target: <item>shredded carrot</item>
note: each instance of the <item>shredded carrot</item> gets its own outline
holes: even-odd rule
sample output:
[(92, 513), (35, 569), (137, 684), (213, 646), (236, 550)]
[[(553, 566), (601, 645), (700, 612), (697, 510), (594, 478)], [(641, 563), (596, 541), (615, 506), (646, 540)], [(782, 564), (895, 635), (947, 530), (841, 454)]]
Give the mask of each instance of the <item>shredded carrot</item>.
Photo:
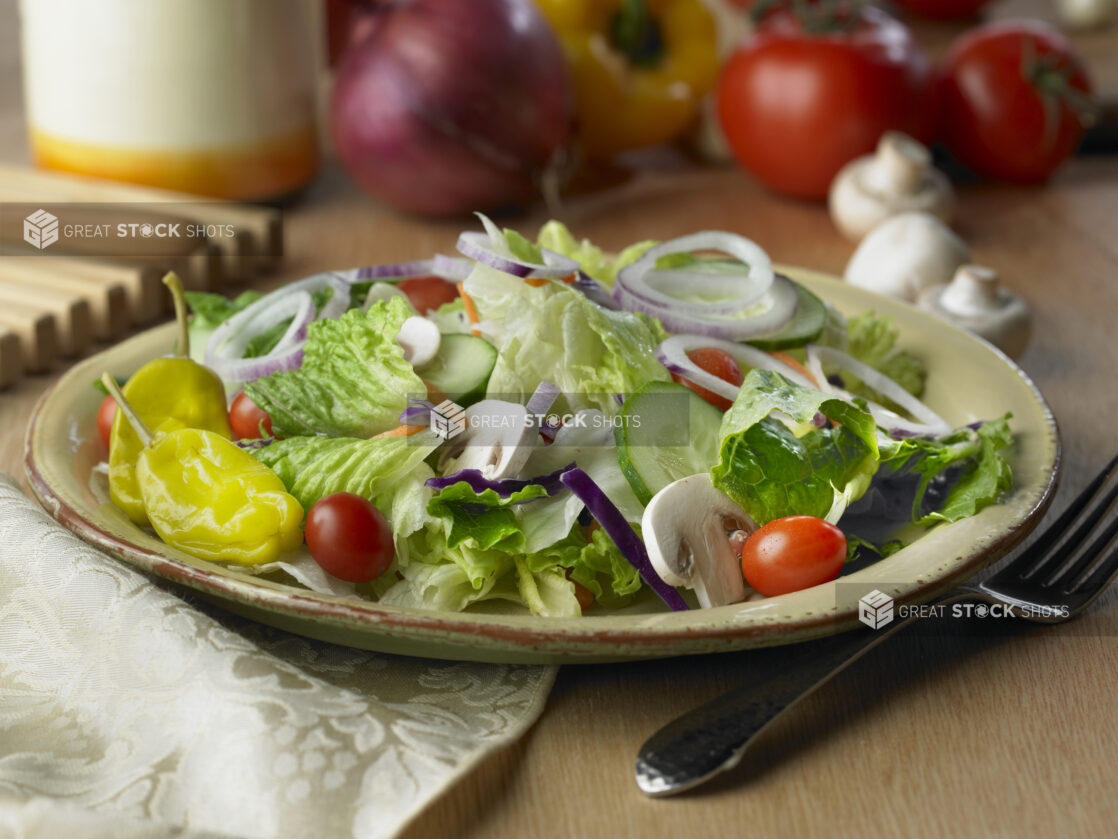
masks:
[(428, 380), (420, 378), (427, 390), (428, 400), (436, 404), (440, 403), (448, 398), (447, 395)]
[(811, 373), (798, 361), (793, 357), (781, 351), (772, 351), (769, 354), (798, 372), (819, 387), (819, 383)]
[(409, 425), (405, 424), (381, 433), (377, 435), (372, 439), (392, 437), (404, 437), (413, 435), (425, 429), (428, 426), (418, 425)]
[(534, 278), (531, 277), (525, 278), (524, 282), (531, 287), (540, 287), (550, 284), (550, 279), (539, 277)]
[[(464, 283), (457, 283), (456, 287), (463, 301), (465, 313), (469, 322), (474, 325), (478, 324), (480, 320), (476, 306), (474, 302), (464, 289)], [(476, 336), (480, 335), (480, 329), (474, 328), (470, 331)]]

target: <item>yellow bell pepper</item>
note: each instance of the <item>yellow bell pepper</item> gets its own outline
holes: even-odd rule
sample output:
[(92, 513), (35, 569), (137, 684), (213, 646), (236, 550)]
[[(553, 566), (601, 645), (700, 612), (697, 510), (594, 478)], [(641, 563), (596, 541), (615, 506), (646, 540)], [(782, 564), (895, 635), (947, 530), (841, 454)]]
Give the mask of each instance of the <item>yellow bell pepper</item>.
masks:
[(118, 417), (130, 425), (141, 445), (135, 465), (135, 476), (147, 520), (166, 543), (199, 558), (246, 564), (262, 564), (275, 560), (280, 553), (297, 548), (304, 540), (301, 529), (304, 510), (272, 470), (220, 434), (201, 429), (180, 428), (152, 433), (139, 418), (108, 373), (101, 379), (119, 403)]
[(664, 143), (678, 137), (697, 116), (701, 98), (715, 86), (720, 69), (715, 21), (701, 0), (536, 0), (558, 34), (570, 66), (575, 91), (580, 149), (588, 159), (602, 159), (622, 151)]
[[(216, 373), (188, 358), (189, 352), (185, 306), (180, 279), (172, 273), (164, 278), (174, 297), (181, 333), (177, 356), (151, 360), (130, 377), (122, 391), (144, 424), (159, 431), (167, 431), (183, 427), (209, 430), (227, 438), (232, 437), (227, 411), (224, 385)], [(111, 500), (137, 525), (147, 525), (148, 521), (136, 473), (136, 466), (143, 444), (132, 426), (118, 409), (114, 419), (111, 433), (108, 477)]]

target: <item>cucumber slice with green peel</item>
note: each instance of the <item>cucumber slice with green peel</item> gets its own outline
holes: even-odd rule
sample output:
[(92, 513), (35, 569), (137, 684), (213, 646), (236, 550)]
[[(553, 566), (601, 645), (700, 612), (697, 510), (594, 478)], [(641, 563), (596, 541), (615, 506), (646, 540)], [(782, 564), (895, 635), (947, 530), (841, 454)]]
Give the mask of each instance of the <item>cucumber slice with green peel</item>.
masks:
[(657, 492), (678, 479), (709, 470), (717, 461), (720, 430), (723, 414), (688, 388), (674, 383), (652, 382), (641, 387), (624, 402), (614, 429), (620, 467), (639, 501), (646, 505)]
[(469, 334), (444, 334), (441, 338), (438, 351), (432, 361), (415, 371), (421, 378), (463, 406), (467, 406), (484, 396), (497, 359), (497, 349), (485, 339)]
[(777, 331), (750, 339), (744, 342), (764, 351), (782, 350), (801, 347), (816, 340), (822, 332), (827, 322), (827, 314), (824, 302), (817, 296), (801, 284), (793, 282), (797, 292), (797, 307), (792, 319)]

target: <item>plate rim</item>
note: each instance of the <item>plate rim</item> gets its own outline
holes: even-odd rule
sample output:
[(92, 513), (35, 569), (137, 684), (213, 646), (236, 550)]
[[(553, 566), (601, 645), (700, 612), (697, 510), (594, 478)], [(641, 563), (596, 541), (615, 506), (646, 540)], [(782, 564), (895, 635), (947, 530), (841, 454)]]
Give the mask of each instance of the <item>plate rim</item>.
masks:
[[(35, 450), (43, 412), (58, 392), (104, 355), (120, 353), (129, 344), (154, 340), (157, 333), (175, 331), (173, 322), (145, 330), (73, 365), (37, 400), (25, 433), (24, 467), (31, 490), (48, 513), (76, 536), (135, 568), (185, 586), (230, 609), (274, 626), (278, 621), (298, 633), (353, 646), (390, 651), (404, 645), (410, 654), (425, 655), (422, 646), (430, 642), (438, 647), (429, 655), (479, 661), (527, 661), (604, 662), (699, 653), (798, 642), (847, 630), (858, 625), (856, 609), (836, 610), (767, 624), (715, 621), (709, 609), (703, 612), (711, 619), (702, 625), (640, 626), (640, 619), (660, 615), (629, 615), (636, 625), (609, 626), (619, 615), (560, 618), (480, 613), (450, 613), (380, 605), (374, 601), (354, 601), (197, 566), (176, 557), (173, 547), (161, 552), (120, 538), (82, 515), (51, 484), (38, 463)], [(909, 594), (905, 602), (923, 602), (952, 588), (1004, 555), (1026, 537), (1051, 505), (1062, 472), (1063, 454), (1058, 424), (1046, 399), (1029, 376), (1000, 350), (966, 333), (986, 346), (1024, 383), (1036, 401), (1054, 449), (1051, 473), (1032, 506), (992, 541)], [(778, 267), (803, 278), (847, 285), (831, 275), (807, 269)], [(310, 619), (315, 625), (306, 629), (289, 622)], [(359, 632), (363, 644), (339, 637)], [(942, 328), (961, 330), (943, 321)]]

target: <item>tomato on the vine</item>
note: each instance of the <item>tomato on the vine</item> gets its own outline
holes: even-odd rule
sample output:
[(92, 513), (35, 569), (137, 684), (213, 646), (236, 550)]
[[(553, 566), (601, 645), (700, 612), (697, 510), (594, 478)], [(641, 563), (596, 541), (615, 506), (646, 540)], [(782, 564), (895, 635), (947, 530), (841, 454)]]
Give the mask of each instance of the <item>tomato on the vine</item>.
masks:
[(273, 436), (272, 421), (270, 415), (254, 403), (245, 393), (241, 392), (234, 399), (230, 407), (229, 415), (230, 427), (237, 439), (255, 439), (265, 436)]
[(964, 34), (953, 44), (944, 59), (940, 90), (942, 140), (953, 156), (979, 175), (1021, 182), (1043, 181), (1076, 149), (1091, 115), (1091, 85), (1083, 62), (1060, 31), (1039, 21), (1007, 21), (977, 27)]
[(394, 547), (391, 530), (382, 514), (370, 501), (353, 493), (341, 492), (324, 497), (311, 507), (305, 522), (305, 540), (312, 557), (327, 573), (350, 582), (368, 582), (382, 575), (390, 566), (394, 558)]
[(806, 19), (783, 7), (765, 17), (753, 36), (736, 49), (725, 65), (717, 93), (719, 120), (729, 146), (740, 164), (771, 189), (799, 197), (824, 198), (838, 169), (856, 157), (870, 153), (885, 130), (896, 129), (928, 142), (934, 128), (934, 77), (929, 59), (904, 25), (872, 6), (822, 20), (824, 4), (809, 7)]
[(452, 302), (460, 297), (458, 291), (454, 284), (437, 276), (427, 276), (406, 279), (399, 282), (396, 287), (407, 296), (413, 308), (422, 315), (431, 310), (436, 310), (445, 303)]
[[(740, 386), (744, 379), (742, 371), (736, 360), (729, 354), (721, 349), (710, 347), (701, 347), (687, 352), (688, 358), (701, 369), (735, 386)], [(710, 404), (723, 411), (729, 410), (732, 401), (699, 386), (682, 376), (673, 373), (673, 380), (689, 388)]]
[(741, 551), (742, 570), (747, 583), (757, 591), (766, 596), (774, 596), (800, 590), (837, 578), (846, 558), (846, 538), (840, 529), (822, 519), (805, 515), (798, 515), (772, 520), (747, 537)]

